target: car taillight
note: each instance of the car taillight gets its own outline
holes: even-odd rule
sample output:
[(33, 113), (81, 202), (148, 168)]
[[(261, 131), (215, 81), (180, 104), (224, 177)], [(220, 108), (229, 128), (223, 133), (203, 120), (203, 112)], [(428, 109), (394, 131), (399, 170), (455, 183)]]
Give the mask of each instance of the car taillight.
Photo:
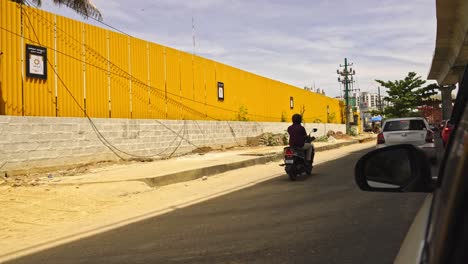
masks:
[(425, 141), (428, 143), (433, 143), (434, 141), (434, 132), (430, 130), (427, 130)]
[(385, 139), (383, 133), (379, 133), (377, 137), (377, 144), (383, 144), (385, 143)]
[(292, 150), (288, 149), (285, 151), (285, 156), (288, 157), (292, 157), (294, 153)]

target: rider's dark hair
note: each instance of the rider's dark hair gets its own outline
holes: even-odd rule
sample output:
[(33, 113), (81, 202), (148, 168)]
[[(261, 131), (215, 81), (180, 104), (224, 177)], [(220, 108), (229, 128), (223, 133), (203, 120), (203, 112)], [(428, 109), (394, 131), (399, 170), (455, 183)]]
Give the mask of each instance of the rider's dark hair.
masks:
[(294, 114), (292, 117), (292, 122), (295, 124), (300, 124), (302, 121), (302, 116), (299, 114)]

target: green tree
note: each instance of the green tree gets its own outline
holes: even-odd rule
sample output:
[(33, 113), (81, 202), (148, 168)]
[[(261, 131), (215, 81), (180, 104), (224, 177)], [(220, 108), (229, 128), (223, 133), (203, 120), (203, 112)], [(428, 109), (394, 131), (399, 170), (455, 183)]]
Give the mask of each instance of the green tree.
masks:
[(384, 112), (387, 117), (404, 117), (418, 115), (415, 111), (419, 106), (425, 105), (431, 96), (437, 93), (436, 91), (437, 85), (432, 84), (422, 87), (426, 82), (425, 80), (421, 80), (421, 76), (416, 76), (416, 72), (409, 72), (407, 76), (402, 80), (388, 81), (376, 80), (380, 85), (388, 89), (387, 92), (388, 96), (383, 99), (390, 103), (390, 106), (386, 107)]
[[(102, 16), (100, 12), (93, 3), (89, 0), (53, 0), (54, 4), (60, 5), (64, 5), (72, 9), (86, 18), (91, 17), (98, 19), (100, 21), (102, 21)], [(30, 0), (31, 2), (37, 6), (41, 6), (42, 0)], [(28, 0), (10, 0), (17, 3), (22, 4), (28, 3)]]

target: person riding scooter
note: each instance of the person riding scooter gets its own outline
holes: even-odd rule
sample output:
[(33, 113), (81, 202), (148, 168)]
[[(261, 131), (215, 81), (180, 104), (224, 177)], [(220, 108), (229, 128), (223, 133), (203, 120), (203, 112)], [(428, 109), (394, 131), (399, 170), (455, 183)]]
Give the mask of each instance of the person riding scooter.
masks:
[(301, 125), (302, 121), (302, 116), (299, 114), (294, 114), (292, 117), (293, 124), (288, 127), (289, 141), (289, 146), (297, 148), (307, 151), (306, 156), (306, 164), (311, 170), (312, 166), (312, 159), (313, 145), (305, 141), (308, 136), (304, 127)]

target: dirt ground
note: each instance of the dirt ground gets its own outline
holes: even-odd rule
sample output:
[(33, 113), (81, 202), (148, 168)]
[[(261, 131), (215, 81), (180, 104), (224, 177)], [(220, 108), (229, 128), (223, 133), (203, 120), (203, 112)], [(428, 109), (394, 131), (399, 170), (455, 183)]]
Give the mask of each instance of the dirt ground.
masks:
[[(155, 188), (150, 187), (143, 182), (133, 181), (96, 184), (76, 185), (55, 185), (48, 183), (54, 179), (44, 180), (44, 175), (36, 175), (17, 181), (22, 183), (15, 187), (16, 180), (10, 181), (6, 184), (0, 185), (0, 202), (1, 206), (0, 231), (0, 263), (7, 259), (27, 254), (56, 245), (88, 236), (150, 217), (161, 214), (240, 189), (274, 177), (284, 175), (283, 169), (275, 162), (224, 173), (206, 178)], [(317, 153), (316, 158), (316, 164), (341, 157), (354, 151), (372, 146), (375, 142), (368, 142)], [(89, 167), (85, 170), (114, 170), (113, 164), (108, 166)], [(260, 170), (265, 173), (255, 173)]]

